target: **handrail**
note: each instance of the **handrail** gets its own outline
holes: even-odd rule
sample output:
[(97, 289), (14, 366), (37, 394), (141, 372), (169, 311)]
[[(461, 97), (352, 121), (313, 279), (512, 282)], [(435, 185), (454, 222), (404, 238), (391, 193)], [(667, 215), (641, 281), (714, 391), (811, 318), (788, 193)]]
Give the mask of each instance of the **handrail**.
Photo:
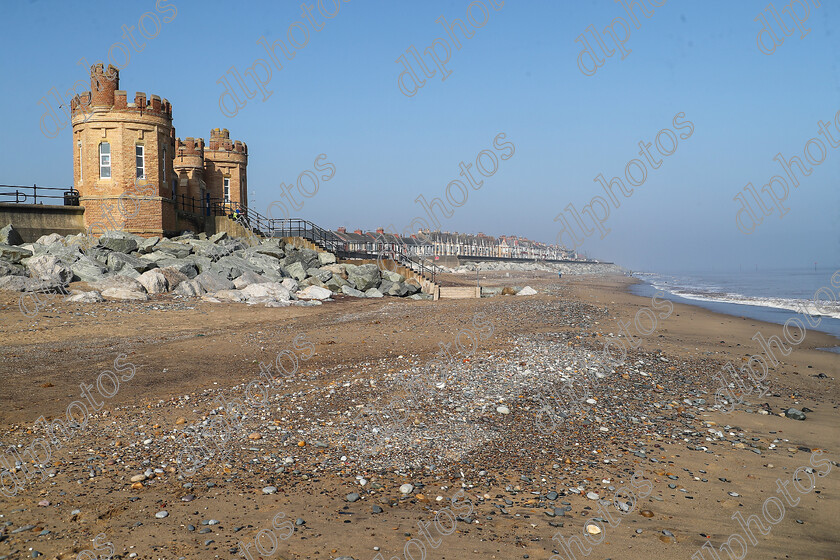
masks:
[[(63, 200), (65, 206), (79, 206), (79, 192), (72, 187), (68, 188), (52, 187), (39, 187), (36, 183), (31, 186), (7, 185), (0, 185), (0, 189), (4, 188), (15, 189), (14, 191), (0, 191), (0, 196), (14, 196), (14, 200), (4, 202), (23, 203), (27, 203), (29, 197), (32, 197), (32, 204), (37, 204), (39, 196), (43, 199), (59, 199)], [(38, 194), (38, 190), (45, 191), (62, 191), (61, 195)], [(24, 192), (28, 190), (32, 193)]]

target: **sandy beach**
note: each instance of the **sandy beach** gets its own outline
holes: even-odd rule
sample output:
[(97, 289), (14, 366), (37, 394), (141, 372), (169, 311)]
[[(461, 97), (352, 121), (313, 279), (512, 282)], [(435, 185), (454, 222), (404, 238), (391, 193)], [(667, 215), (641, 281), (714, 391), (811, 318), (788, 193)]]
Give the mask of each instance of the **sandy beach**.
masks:
[[(833, 338), (813, 331), (766, 379), (770, 392), (754, 403), (748, 398), (730, 414), (710, 410), (718, 384), (712, 377), (728, 360), (737, 363), (760, 350), (750, 336), (779, 334), (781, 327), (678, 305), (611, 376), (592, 388), (593, 403), (548, 434), (535, 428), (536, 389), (565, 367), (563, 351), (599, 352), (606, 337), (651, 301), (627, 293), (628, 277), (570, 277), (528, 272), (483, 274), (482, 286), (531, 285), (540, 294), (437, 302), (344, 298), (313, 308), (266, 308), (158, 296), (146, 303), (52, 304), (34, 321), (21, 315), (13, 298), (4, 293), (0, 315), (4, 379), (1, 443), (27, 445), (45, 432), (35, 420), (57, 416), (122, 353), (137, 371), (52, 457), (41, 473), (25, 478), (15, 495), (0, 498), (4, 524), (0, 555), (14, 559), (38, 552), (49, 558), (71, 558), (108, 540), (119, 558), (234, 558), (244, 546), (251, 558), (550, 558), (690, 558), (706, 541), (718, 548), (734, 533), (744, 534), (733, 514), (761, 516), (766, 499), (778, 495), (776, 481), (814, 477), (814, 490), (793, 493), (782, 518), (763, 535), (753, 522), (754, 542), (746, 541), (750, 558), (837, 558), (838, 470), (838, 356), (814, 349), (835, 344)], [(226, 443), (224, 457), (214, 456), (188, 477), (176, 457), (184, 428), (209, 416), (217, 396), (244, 399), (245, 384), (260, 376), (260, 362), (270, 363), (302, 333), (312, 347), (299, 354), (299, 370), (271, 391), (268, 406), (247, 411), (241, 432)], [(394, 396), (402, 398), (409, 421), (365, 455), (342, 427), (362, 405), (380, 406)], [(477, 331), (475, 315), (482, 312), (493, 333), (460, 354), (453, 344), (462, 330)], [(400, 372), (424, 372), (435, 388), (409, 404)], [(629, 513), (603, 503), (631, 489), (638, 495)], [(451, 345), (452, 358), (444, 369), (424, 370), (441, 346)], [(788, 407), (809, 408), (805, 422), (779, 416)], [(600, 532), (576, 543), (590, 517), (600, 522)]]

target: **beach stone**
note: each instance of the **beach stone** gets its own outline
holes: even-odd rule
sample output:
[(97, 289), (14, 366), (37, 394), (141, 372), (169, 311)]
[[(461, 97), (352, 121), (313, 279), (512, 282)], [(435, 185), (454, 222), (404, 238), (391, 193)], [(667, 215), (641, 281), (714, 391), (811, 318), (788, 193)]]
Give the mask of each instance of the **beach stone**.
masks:
[(496, 408), (496, 411), (501, 414), (506, 415), (510, 414), (510, 409), (506, 406), (500, 406)]
[(209, 241), (215, 244), (220, 242), (229, 238), (228, 234), (226, 232), (222, 231), (215, 234), (209, 237), (208, 240)]
[(399, 489), (400, 492), (405, 495), (409, 494), (414, 490), (414, 486), (411, 484), (407, 483), (402, 485), (401, 485)]
[(157, 270), (149, 270), (140, 275), (137, 280), (145, 289), (148, 294), (155, 294), (167, 292), (169, 288), (166, 276)]
[(806, 415), (801, 411), (797, 409), (793, 408), (789, 408), (784, 413), (786, 417), (797, 420), (803, 421), (806, 419)]
[(329, 264), (321, 266), (321, 270), (326, 270), (331, 272), (334, 276), (337, 275), (341, 277), (346, 280), (347, 273), (346, 272), (345, 265), (341, 264)]
[(532, 295), (536, 295), (538, 292), (529, 286), (526, 286), (518, 292), (517, 291), (516, 295), (523, 296)]
[(333, 274), (329, 280), (325, 284), (326, 287), (336, 293), (341, 292), (342, 286), (349, 286), (349, 283), (345, 280), (339, 275)]
[(374, 288), (369, 289), (365, 291), (365, 296), (369, 298), (379, 298), (384, 297), (384, 293), (383, 295), (378, 289)]
[(130, 480), (132, 483), (145, 481), (147, 477), (146, 476), (145, 474), (139, 474), (131, 477)]
[(14, 228), (12, 224), (8, 224), (0, 230), (0, 244), (16, 246), (14, 245), (20, 245), (24, 242), (18, 231)]
[(346, 495), (346, 500), (350, 502), (355, 502), (359, 500), (361, 496), (357, 493), (350, 493)]
[(155, 514), (155, 517), (159, 519), (162, 519), (168, 517), (169, 513), (168, 512), (164, 510), (165, 511), (160, 511)]
[(277, 488), (274, 486), (269, 486), (262, 488), (262, 493), (266, 495), (274, 494), (277, 492)]

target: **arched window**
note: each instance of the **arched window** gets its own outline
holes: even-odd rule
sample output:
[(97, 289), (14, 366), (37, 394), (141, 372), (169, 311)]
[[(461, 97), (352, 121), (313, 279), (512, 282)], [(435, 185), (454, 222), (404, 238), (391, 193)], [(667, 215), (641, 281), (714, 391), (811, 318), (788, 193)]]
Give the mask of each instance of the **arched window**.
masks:
[(100, 167), (100, 179), (111, 178), (111, 167), (110, 144), (107, 142), (103, 142), (99, 145)]

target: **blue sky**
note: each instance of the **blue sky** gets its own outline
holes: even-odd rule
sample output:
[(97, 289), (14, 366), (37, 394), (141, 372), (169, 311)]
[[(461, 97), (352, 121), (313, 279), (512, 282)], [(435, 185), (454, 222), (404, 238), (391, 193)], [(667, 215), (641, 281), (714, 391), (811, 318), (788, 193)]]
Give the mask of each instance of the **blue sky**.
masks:
[[(78, 59), (107, 61), (109, 48), (147, 12), (175, 15), (120, 71), (120, 89), (161, 95), (172, 102), (177, 135), (209, 138), (210, 128), (224, 127), (249, 146), (249, 186), (253, 206), (262, 211), (280, 196), (280, 183), (290, 184), (324, 152), (337, 171), (296, 214), (325, 226), (369, 229), (394, 224), (401, 232), (422, 210), (415, 198), (444, 198), (448, 182), (460, 178), (459, 162), (471, 163), (502, 132), (515, 146), (515, 153), (441, 224), (450, 231), (518, 234), (553, 243), (560, 227), (553, 219), (571, 202), (578, 210), (603, 191), (593, 180), (597, 174), (623, 177), (625, 165), (638, 156), (638, 141), (652, 142), (680, 111), (696, 127), (632, 195), (611, 208), (606, 237), (588, 236), (578, 250), (637, 269), (662, 271), (749, 266), (840, 264), (840, 148), (829, 148), (825, 161), (789, 191), (784, 219), (775, 211), (748, 236), (735, 228), (736, 196), (749, 181), (758, 189), (782, 171), (773, 155), (802, 156), (805, 143), (818, 135), (818, 119), (833, 124), (840, 107), (840, 4), (809, 0), (808, 35), (776, 33), (785, 41), (769, 56), (755, 46), (760, 24), (754, 21), (769, 1), (670, 1), (658, 8), (646, 0), (650, 19), (635, 10), (641, 28), (633, 27), (623, 6), (610, 0), (581, 2), (507, 1), (496, 11), (487, 0), (488, 21), (467, 40), (455, 29), (462, 46), (456, 50), (438, 18), (467, 20), (468, 1), (391, 2), (354, 0), (341, 3), (338, 15), (326, 20), (312, 0), (319, 31), (309, 28), (309, 42), (272, 74), (265, 102), (259, 93), (231, 118), (220, 112), (221, 79), (232, 65), (241, 73), (266, 54), (258, 39), (287, 41), (288, 26), (303, 19), (300, 2), (200, 2), (144, 0), (130, 3), (86, 1), (84, 8), (59, 2), (12, 3), (5, 7), (9, 24), (2, 36), (4, 150), (0, 150), (4, 183), (68, 186), (72, 180), (71, 132), (67, 126), (53, 139), (42, 134), (39, 122), (46, 109), (37, 102), (54, 86), (63, 92), (89, 75)], [(614, 54), (590, 77), (578, 70), (579, 37), (591, 24), (600, 31), (619, 16), (631, 25), (627, 57)], [(394, 62), (413, 45), (421, 53), (439, 37), (452, 49), (445, 82), (438, 71), (410, 98), (396, 86), (403, 65)], [(790, 28), (795, 26), (778, 1), (774, 6)]]

